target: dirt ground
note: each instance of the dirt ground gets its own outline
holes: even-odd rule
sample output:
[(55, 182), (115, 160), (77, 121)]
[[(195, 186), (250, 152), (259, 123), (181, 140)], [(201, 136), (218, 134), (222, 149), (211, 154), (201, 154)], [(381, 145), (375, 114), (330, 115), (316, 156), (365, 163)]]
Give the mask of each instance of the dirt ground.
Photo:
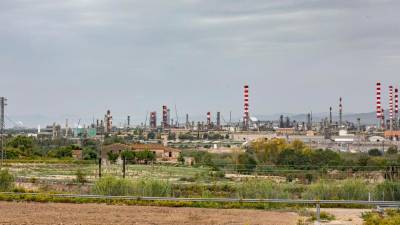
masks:
[(328, 223), (324, 223), (324, 225), (361, 225), (363, 224), (363, 220), (361, 217), (364, 212), (367, 212), (372, 210), (362, 209), (329, 209), (323, 208), (325, 209), (321, 209), (321, 211), (326, 212), (335, 216), (336, 218), (337, 219)]
[(143, 225), (167, 225), (165, 224), (179, 225), (183, 224), (188, 225), (254, 225), (295, 225), (298, 219), (298, 214), (289, 212), (276, 212), (256, 210), (216, 209), (178, 208), (156, 207), (132, 206), (122, 206), (95, 204), (84, 204), (80, 205), (76, 204), (52, 203), (30, 203), (0, 202), (0, 225), (30, 225), (34, 224), (49, 225), (108, 225), (112, 224), (121, 225), (128, 225), (132, 224)]

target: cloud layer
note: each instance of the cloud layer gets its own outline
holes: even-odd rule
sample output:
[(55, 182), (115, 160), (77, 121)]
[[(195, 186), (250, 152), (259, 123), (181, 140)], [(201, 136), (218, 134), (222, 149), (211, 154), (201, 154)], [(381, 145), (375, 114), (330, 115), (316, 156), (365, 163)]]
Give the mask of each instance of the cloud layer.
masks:
[(8, 114), (15, 117), (32, 114), (62, 117), (67, 114), (73, 117), (101, 117), (109, 107), (121, 121), (129, 113), (136, 122), (143, 121), (147, 111), (160, 110), (162, 104), (177, 106), (178, 114), (204, 115), (208, 111), (222, 111), (225, 115), (231, 111), (238, 117), (242, 112), (242, 85), (247, 82), (251, 88), (251, 111), (255, 114), (269, 114), (280, 112), (326, 111), (332, 104), (335, 108), (339, 96), (343, 96), (345, 110), (355, 112), (374, 111), (374, 83), (380, 79), (384, 85), (399, 85), (398, 73), (400, 66), (400, 14), (400, 2), (381, 0), (294, 1), (236, 0), (176, 0), (172, 1), (158, 0), (139, 1), (125, 0), (76, 0), (64, 1), (42, 0), (1, 0), (0, 7), (0, 94), (9, 97)]

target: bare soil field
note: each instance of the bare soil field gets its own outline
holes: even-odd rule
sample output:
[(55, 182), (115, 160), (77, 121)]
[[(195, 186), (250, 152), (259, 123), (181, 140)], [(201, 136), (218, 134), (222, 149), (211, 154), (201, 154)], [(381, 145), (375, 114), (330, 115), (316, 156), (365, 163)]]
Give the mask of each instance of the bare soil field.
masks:
[(335, 216), (336, 218), (335, 220), (328, 223), (323, 223), (326, 225), (362, 225), (363, 223), (363, 219), (361, 218), (362, 214), (372, 210), (364, 209), (339, 209), (335, 208), (333, 209), (327, 209), (325, 208), (320, 210), (326, 212)]
[(0, 225), (30, 225), (34, 224), (49, 225), (99, 225), (120, 224), (128, 225), (132, 224), (143, 225), (182, 225), (221, 225), (295, 225), (299, 217), (296, 213), (288, 212), (276, 212), (256, 210), (218, 209), (177, 208), (134, 206), (121, 206), (98, 204), (83, 204), (33, 203), (0, 202)]

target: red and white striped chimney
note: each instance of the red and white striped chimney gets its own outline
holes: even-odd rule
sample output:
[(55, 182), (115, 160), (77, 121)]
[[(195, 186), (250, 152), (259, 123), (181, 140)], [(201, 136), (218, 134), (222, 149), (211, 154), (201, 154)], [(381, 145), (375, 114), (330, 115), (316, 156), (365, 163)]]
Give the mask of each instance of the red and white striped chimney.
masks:
[(382, 117), (381, 99), (381, 83), (379, 82), (377, 82), (376, 87), (376, 115), (378, 119), (381, 119)]
[(389, 86), (389, 115), (391, 122), (393, 119), (394, 106), (393, 97), (393, 86)]
[(249, 125), (249, 87), (246, 83), (246, 85), (244, 85), (244, 108), (243, 125), (246, 130), (247, 129)]
[(394, 90), (395, 94), (395, 118), (397, 115), (399, 110), (398, 97), (398, 88), (395, 88), (395, 92)]
[(207, 112), (207, 125), (210, 126), (211, 124), (211, 112)]

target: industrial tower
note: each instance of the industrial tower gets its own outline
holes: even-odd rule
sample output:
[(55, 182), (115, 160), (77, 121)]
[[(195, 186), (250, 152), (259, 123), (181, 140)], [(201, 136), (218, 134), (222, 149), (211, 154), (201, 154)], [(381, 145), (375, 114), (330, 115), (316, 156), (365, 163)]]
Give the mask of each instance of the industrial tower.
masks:
[(157, 114), (154, 110), (153, 112), (150, 112), (150, 128), (152, 129), (156, 129), (157, 127)]
[(247, 85), (244, 85), (244, 107), (243, 124), (243, 129), (246, 130), (249, 128), (249, 122), (250, 118), (249, 113), (249, 85), (245, 84)]
[(108, 109), (104, 119), (105, 123), (105, 133), (107, 134), (111, 133), (112, 129), (112, 117), (110, 109), (109, 111)]
[(342, 97), (340, 97), (339, 100), (339, 128), (342, 128), (343, 124), (343, 110)]
[(163, 129), (165, 129), (169, 128), (169, 117), (168, 113), (169, 115), (168, 111), (169, 113), (167, 106), (165, 105), (163, 106), (162, 107), (162, 124), (161, 124)]
[(376, 116), (379, 122), (378, 128), (383, 128), (384, 126), (384, 120), (383, 111), (381, 105), (381, 84), (382, 83), (378, 82), (376, 84)]

